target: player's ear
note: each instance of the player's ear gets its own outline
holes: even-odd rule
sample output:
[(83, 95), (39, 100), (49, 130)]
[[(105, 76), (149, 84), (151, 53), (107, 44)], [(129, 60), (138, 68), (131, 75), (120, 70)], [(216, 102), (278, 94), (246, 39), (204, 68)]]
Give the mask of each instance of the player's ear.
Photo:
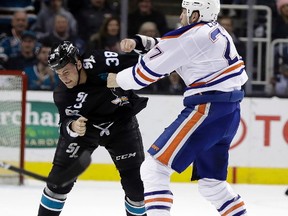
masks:
[(193, 12), (190, 18), (191, 22), (192, 23), (197, 22), (199, 19), (199, 15), (200, 17), (199, 11), (193, 11)]

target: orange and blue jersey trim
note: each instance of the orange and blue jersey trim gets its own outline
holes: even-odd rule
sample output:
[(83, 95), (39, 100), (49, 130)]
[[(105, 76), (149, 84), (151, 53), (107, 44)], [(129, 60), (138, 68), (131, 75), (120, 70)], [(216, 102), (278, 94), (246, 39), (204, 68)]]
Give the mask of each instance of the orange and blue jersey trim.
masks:
[(141, 82), (136, 76), (136, 70), (135, 69), (137, 65), (133, 66), (132, 70), (132, 74), (135, 82), (139, 85), (143, 87), (147, 86), (148, 84)]
[[(214, 85), (218, 84), (227, 80), (233, 77), (234, 77), (238, 76), (242, 74), (244, 70), (244, 63), (245, 62), (241, 61), (238, 63), (228, 68), (221, 73), (205, 82), (201, 82), (201, 80), (207, 78), (208, 76), (201, 78), (197, 80), (191, 84), (186, 89), (186, 90), (199, 88), (210, 87)], [(237, 72), (234, 72), (238, 69), (241, 69)], [(223, 76), (224, 74), (224, 77), (220, 78), (219, 77)], [(210, 74), (213, 75), (214, 73)]]
[[(146, 66), (146, 65), (142, 58), (139, 63), (132, 68), (132, 72), (134, 80), (137, 84), (144, 87), (152, 83), (157, 81), (157, 80), (163, 76), (164, 75), (160, 74), (154, 72)], [(140, 64), (144, 70), (145, 71), (141, 71), (141, 70), (138, 64)], [(153, 78), (148, 77), (145, 73), (146, 73), (152, 76)], [(143, 80), (141, 82), (140, 79), (137, 77), (139, 77)]]

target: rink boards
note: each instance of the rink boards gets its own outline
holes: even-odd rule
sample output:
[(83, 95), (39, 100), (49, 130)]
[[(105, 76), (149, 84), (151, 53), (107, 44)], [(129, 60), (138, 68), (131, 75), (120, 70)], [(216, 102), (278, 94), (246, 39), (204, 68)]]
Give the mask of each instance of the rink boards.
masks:
[[(232, 143), (230, 153), (230, 164), (228, 172), (228, 180), (235, 183), (288, 184), (288, 162), (287, 158), (288, 150), (288, 126), (287, 99), (275, 98), (245, 98), (242, 102), (242, 117), (240, 126), (236, 136)], [(53, 108), (52, 94), (49, 92), (28, 92), (27, 112), (26, 123), (28, 130), (27, 137), (30, 133), (34, 135), (26, 138), (26, 157), (25, 164), (26, 168), (46, 175), (51, 167), (51, 163), (57, 141), (58, 131), (57, 125), (59, 120), (57, 110)], [(183, 108), (181, 96), (170, 96), (144, 95), (149, 97), (148, 107), (137, 115), (139, 121), (145, 149), (149, 147), (163, 130), (167, 126), (175, 119), (181, 109)], [(119, 180), (119, 176), (108, 154), (103, 148), (98, 148), (93, 155), (93, 163), (87, 171), (80, 177), (81, 179), (108, 180)], [(191, 166), (183, 174), (172, 174), (172, 181), (179, 182), (189, 182), (191, 175)], [(37, 139), (37, 133), (41, 136), (47, 135), (48, 136)], [(39, 119), (35, 119), (38, 113)]]

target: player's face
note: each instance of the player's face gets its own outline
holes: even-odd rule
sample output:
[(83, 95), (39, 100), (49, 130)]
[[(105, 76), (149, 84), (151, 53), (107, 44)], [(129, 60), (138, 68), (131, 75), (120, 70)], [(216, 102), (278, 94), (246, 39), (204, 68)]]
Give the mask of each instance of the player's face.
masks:
[(56, 71), (57, 74), (60, 80), (65, 84), (67, 88), (72, 88), (76, 86), (78, 82), (78, 72), (76, 68), (75, 64), (69, 63), (67, 65), (60, 69)]
[(181, 26), (187, 26), (188, 24), (187, 15), (187, 11), (184, 7), (182, 10), (182, 12), (180, 16), (180, 20)]

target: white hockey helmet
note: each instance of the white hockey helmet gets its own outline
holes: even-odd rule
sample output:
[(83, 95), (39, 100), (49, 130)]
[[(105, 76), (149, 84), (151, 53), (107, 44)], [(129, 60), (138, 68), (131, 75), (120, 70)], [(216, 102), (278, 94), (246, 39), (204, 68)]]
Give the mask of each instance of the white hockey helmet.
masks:
[(202, 21), (209, 22), (217, 20), (218, 15), (220, 11), (220, 4), (219, 0), (183, 0), (182, 3), (182, 8), (185, 8), (187, 11), (187, 20), (192, 15), (193, 11), (199, 11), (200, 16), (198, 21)]

